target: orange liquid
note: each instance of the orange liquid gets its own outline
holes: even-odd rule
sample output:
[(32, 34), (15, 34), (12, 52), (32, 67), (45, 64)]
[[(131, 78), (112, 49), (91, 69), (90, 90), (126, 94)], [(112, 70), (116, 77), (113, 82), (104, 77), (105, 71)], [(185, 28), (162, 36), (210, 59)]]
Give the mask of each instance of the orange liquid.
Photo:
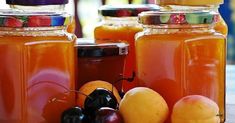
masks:
[(74, 90), (75, 87), (74, 82), (74, 58), (73, 41), (68, 41), (67, 36), (52, 36), (48, 37), (42, 36), (0, 36), (0, 62), (1, 60), (0, 69), (0, 123), (59, 123), (61, 112), (75, 104), (74, 94), (65, 93), (69, 90)]
[[(137, 65), (137, 76), (140, 86), (146, 86), (153, 89), (162, 95), (168, 104), (170, 111), (171, 112), (174, 105), (178, 100), (187, 95), (202, 95), (206, 96), (215, 101), (219, 105), (220, 109), (220, 113), (223, 114), (222, 121), (224, 121), (225, 111), (225, 56), (226, 45), (224, 37), (216, 34), (190, 33), (186, 33), (164, 34), (158, 34), (148, 35), (142, 36), (138, 38), (136, 43)], [(168, 119), (167, 123), (170, 123), (170, 115)]]
[[(124, 72), (124, 76), (127, 77), (131, 77), (133, 72), (135, 71), (136, 62), (135, 61), (135, 34), (138, 32), (142, 31), (142, 28), (137, 26), (125, 26), (121, 27), (105, 26), (100, 26), (96, 28), (94, 32), (95, 38), (96, 39), (98, 43), (104, 41), (104, 40), (119, 41), (124, 41), (128, 43), (129, 43), (129, 52), (127, 56), (126, 61)], [(124, 92), (128, 91), (128, 90), (137, 86), (137, 83), (135, 79), (132, 83), (125, 81), (124, 80), (123, 87)]]

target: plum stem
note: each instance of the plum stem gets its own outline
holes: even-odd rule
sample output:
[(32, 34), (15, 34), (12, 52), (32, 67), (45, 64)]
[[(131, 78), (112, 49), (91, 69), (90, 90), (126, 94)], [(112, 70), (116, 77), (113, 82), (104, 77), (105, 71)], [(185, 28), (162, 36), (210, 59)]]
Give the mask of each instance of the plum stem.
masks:
[[(130, 77), (123, 77), (114, 82), (113, 81), (112, 88), (112, 92), (113, 94), (114, 84), (115, 84), (123, 80), (125, 80), (129, 82), (135, 81), (134, 80), (136, 76), (136, 73), (134, 72), (132, 72), (132, 76)], [(122, 76), (123, 76), (123, 75), (122, 74)]]

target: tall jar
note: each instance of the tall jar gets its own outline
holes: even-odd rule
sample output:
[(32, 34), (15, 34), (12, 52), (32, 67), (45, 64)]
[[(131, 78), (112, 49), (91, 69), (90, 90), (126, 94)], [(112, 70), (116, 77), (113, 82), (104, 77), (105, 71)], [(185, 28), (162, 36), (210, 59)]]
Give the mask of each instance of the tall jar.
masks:
[[(100, 15), (102, 16), (102, 20), (100, 24), (95, 28), (94, 33), (95, 38), (97, 42), (97, 43), (101, 43), (109, 41), (116, 41), (120, 40), (124, 41), (129, 44), (129, 53), (127, 56), (124, 73), (124, 76), (129, 77), (131, 77), (133, 72), (135, 72), (135, 68), (136, 64), (135, 59), (135, 43), (134, 38), (136, 33), (140, 31), (142, 31), (142, 27), (138, 24), (138, 14), (144, 11), (157, 10), (160, 8), (156, 5), (121, 5), (123, 6), (115, 5), (111, 6), (109, 5), (105, 5), (107, 6), (102, 6), (99, 10)], [(134, 79), (134, 81), (130, 83), (126, 81), (124, 81), (123, 85), (123, 89), (125, 92), (134, 87), (136, 87), (137, 82)]]
[[(202, 95), (208, 97), (216, 102), (219, 106), (220, 110), (221, 122), (225, 122), (225, 75), (226, 43), (226, 39), (224, 35), (215, 31), (214, 27), (218, 20), (219, 14), (215, 12), (198, 11), (184, 12), (186, 11), (176, 12), (165, 12), (146, 12), (139, 15), (139, 22), (143, 24), (144, 30), (137, 34), (136, 41), (137, 78), (139, 82), (139, 86), (145, 86), (153, 89), (161, 94), (168, 104), (171, 113), (174, 104), (183, 97), (189, 95)], [(169, 117), (166, 123), (170, 123), (170, 119)]]
[[(69, 1), (67, 0), (6, 0), (6, 2), (10, 7), (11, 9), (21, 11), (30, 12), (28, 11), (35, 12), (51, 12), (62, 13), (66, 13), (66, 12), (65, 8)], [(73, 18), (73, 22), (68, 25), (67, 30), (70, 33), (74, 33), (76, 27), (75, 18)], [(73, 13), (69, 13), (69, 14), (74, 15)]]
[[(222, 3), (223, 5), (224, 0), (202, 0), (204, 1), (198, 0), (156, 0), (156, 3), (160, 5), (161, 6), (161, 10), (166, 11), (173, 11), (171, 12), (178, 11), (203, 11), (201, 10), (213, 11), (219, 13), (219, 7)], [(218, 20), (215, 25), (214, 28), (217, 32), (221, 33), (226, 36), (227, 36), (228, 32), (228, 28), (227, 25), (224, 20), (221, 16), (220, 14), (217, 19), (219, 19)]]
[(76, 38), (75, 36), (66, 32), (66, 26), (70, 23), (71, 17), (66, 15), (51, 13), (28, 13), (24, 12), (24, 13), (14, 11), (4, 11), (0, 13), (0, 62), (1, 60), (0, 69), (0, 123), (60, 123), (60, 116), (63, 111), (75, 104), (75, 97), (73, 93), (69, 93), (70, 91), (75, 89), (74, 70), (74, 42)]

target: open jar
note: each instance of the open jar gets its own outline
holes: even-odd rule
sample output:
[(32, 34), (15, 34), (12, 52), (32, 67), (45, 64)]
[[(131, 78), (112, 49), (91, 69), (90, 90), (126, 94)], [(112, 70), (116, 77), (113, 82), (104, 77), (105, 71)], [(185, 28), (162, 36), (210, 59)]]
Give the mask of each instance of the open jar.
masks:
[[(215, 31), (214, 27), (217, 21), (219, 14), (215, 12), (205, 11), (195, 11), (187, 12), (183, 11), (179, 12), (145, 12), (139, 15), (139, 22), (143, 24), (144, 30), (137, 34), (136, 41), (137, 77), (138, 78), (139, 86), (146, 86), (153, 89), (161, 94), (168, 104), (171, 112), (175, 103), (184, 96), (191, 95), (202, 95), (208, 97), (216, 102), (219, 106), (220, 110), (221, 122), (224, 122), (225, 118), (225, 76), (226, 54), (226, 39), (224, 35)], [(171, 122), (169, 117), (167, 123)]]

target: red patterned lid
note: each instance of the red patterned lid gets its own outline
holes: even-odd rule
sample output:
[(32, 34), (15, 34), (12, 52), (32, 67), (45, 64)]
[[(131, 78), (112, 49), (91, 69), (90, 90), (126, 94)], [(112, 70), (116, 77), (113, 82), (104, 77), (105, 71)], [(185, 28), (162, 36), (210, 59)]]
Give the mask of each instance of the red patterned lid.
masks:
[(71, 16), (67, 14), (61, 14), (50, 12), (37, 12), (31, 13), (33, 12), (27, 13), (28, 12), (10, 11), (1, 11), (0, 14), (0, 27), (10, 27), (14, 28), (31, 27), (50, 27), (61, 26), (65, 26), (71, 23)]

